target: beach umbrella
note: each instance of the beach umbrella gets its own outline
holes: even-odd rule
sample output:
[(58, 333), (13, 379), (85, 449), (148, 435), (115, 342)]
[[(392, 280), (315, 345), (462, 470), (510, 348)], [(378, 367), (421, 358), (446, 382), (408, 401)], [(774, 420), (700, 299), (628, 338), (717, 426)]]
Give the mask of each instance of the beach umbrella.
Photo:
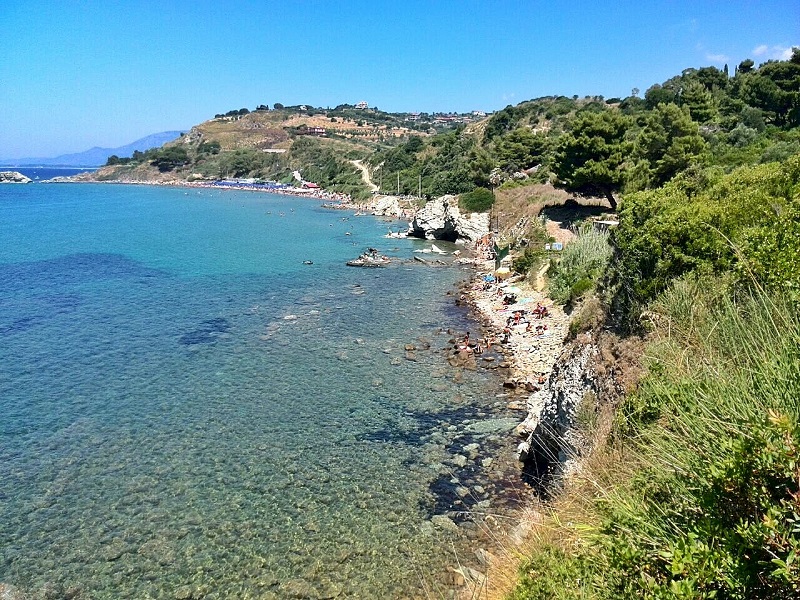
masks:
[(510, 269), (507, 267), (501, 267), (495, 271), (495, 276), (500, 279), (508, 277), (510, 274)]

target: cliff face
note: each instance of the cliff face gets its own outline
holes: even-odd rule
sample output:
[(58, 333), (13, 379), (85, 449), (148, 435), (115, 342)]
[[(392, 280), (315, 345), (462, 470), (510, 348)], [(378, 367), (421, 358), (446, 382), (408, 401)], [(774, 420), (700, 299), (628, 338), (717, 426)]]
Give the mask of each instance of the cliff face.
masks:
[(543, 388), (528, 398), (528, 417), (516, 430), (525, 439), (518, 447), (518, 457), (526, 466), (525, 472), (533, 479), (543, 483), (552, 476), (564, 474), (577, 467), (578, 460), (589, 453), (597, 439), (608, 434), (612, 412), (640, 376), (641, 339), (620, 339), (613, 334), (596, 332), (592, 335), (584, 333), (565, 345)]
[(410, 226), (409, 235), (415, 237), (451, 241), (465, 240), (474, 242), (489, 233), (489, 213), (482, 213), (462, 214), (458, 206), (458, 197), (451, 195), (447, 195), (430, 201), (417, 212)]

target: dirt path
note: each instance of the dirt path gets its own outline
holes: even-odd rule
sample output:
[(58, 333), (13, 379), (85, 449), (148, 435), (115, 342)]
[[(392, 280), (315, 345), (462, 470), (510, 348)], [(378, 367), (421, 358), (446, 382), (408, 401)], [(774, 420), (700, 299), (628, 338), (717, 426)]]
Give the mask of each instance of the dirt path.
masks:
[(367, 185), (371, 192), (377, 192), (379, 188), (372, 181), (369, 174), (368, 168), (363, 164), (361, 160), (351, 160), (350, 162), (360, 170), (362, 175), (362, 179), (366, 185)]

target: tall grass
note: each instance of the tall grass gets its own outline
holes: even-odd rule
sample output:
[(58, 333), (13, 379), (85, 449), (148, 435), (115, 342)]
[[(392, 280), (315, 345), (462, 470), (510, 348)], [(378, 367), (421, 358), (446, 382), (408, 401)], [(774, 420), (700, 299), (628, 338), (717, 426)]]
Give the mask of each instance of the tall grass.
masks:
[(795, 304), (757, 291), (738, 299), (720, 297), (708, 283), (682, 282), (656, 304), (660, 336), (648, 349), (650, 371), (637, 394), (626, 403), (619, 415), (616, 444), (587, 468), (582, 484), (574, 484), (569, 526), (554, 520), (553, 527), (558, 533), (535, 549), (513, 598), (651, 598), (784, 599), (800, 597), (800, 318)]
[(583, 227), (579, 235), (575, 240), (568, 244), (559, 258), (551, 268), (549, 288), (551, 298), (555, 301), (564, 304), (575, 300), (594, 286), (601, 275), (612, 253), (612, 249), (609, 243), (609, 236), (607, 232), (599, 231), (589, 225)]

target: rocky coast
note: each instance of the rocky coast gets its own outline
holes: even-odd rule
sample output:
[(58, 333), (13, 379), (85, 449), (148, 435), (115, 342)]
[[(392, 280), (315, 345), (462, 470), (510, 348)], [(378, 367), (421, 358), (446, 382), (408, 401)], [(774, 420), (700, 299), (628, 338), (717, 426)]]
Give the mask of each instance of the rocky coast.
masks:
[[(291, 194), (323, 201), (331, 207), (383, 216), (395, 223), (408, 223), (408, 236), (434, 241), (456, 242), (461, 253), (455, 260), (473, 264), (474, 276), (453, 297), (454, 302), (471, 308), (481, 331), (471, 331), (468, 351), (462, 348), (466, 331), (448, 331), (430, 339), (408, 340), (401, 352), (391, 357), (392, 366), (417, 361), (441, 361), (440, 351), (447, 364), (442, 364), (439, 379), (433, 379), (430, 390), (447, 389), (442, 380), (463, 378), (465, 370), (490, 370), (497, 381), (497, 392), (479, 405), (458, 397), (442, 400), (443, 406), (431, 406), (431, 417), (422, 414), (418, 442), (426, 471), (435, 470), (429, 520), (423, 525), (438, 537), (465, 536), (476, 551), (471, 557), (458, 557), (463, 566), (450, 574), (450, 583), (474, 588), (486, 582), (498, 538), (517, 535), (522, 519), (519, 512), (534, 502), (535, 493), (522, 482), (537, 478), (534, 434), (547, 426), (542, 418), (552, 406), (552, 384), (558, 377), (557, 360), (563, 349), (570, 318), (542, 292), (519, 278), (489, 283), (484, 277), (494, 276), (494, 262), (481, 255), (490, 226), (487, 213), (465, 214), (459, 211), (457, 197), (447, 196), (429, 201), (424, 207), (415, 207), (412, 199), (377, 196), (369, 203), (355, 204), (349, 197), (303, 188), (259, 189), (244, 184), (225, 186), (229, 189)], [(106, 182), (211, 189), (222, 189), (208, 182), (128, 180)], [(504, 336), (509, 317), (513, 318), (515, 310), (525, 310), (524, 318)], [(517, 306), (502, 303), (506, 294), (516, 287)], [(548, 310), (546, 315), (536, 319), (531, 313), (538, 303)], [(453, 255), (453, 246), (442, 244)], [(481, 342), (480, 354), (473, 350)], [(528, 444), (518, 452), (518, 444)]]
[(0, 171), (0, 184), (9, 183), (15, 183), (20, 184), (31, 183), (32, 180), (18, 172), (14, 171)]

